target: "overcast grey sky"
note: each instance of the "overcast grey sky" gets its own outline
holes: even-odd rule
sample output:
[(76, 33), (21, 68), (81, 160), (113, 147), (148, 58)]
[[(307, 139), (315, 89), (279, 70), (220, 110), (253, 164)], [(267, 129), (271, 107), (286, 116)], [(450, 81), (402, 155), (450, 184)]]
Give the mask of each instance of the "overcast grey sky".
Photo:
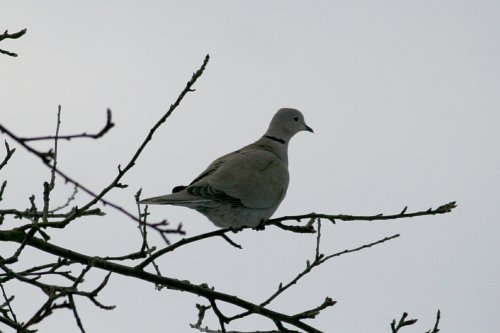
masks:
[[(313, 323), (326, 332), (389, 332), (389, 322), (405, 310), (420, 321), (405, 332), (424, 332), (432, 327), (437, 309), (442, 309), (442, 332), (497, 332), (500, 325), (500, 244), (500, 2), (496, 1), (108, 1), (0, 1), (0, 29), (13, 32), (27, 27), (29, 33), (19, 40), (2, 42), (0, 47), (19, 53), (19, 58), (0, 57), (0, 122), (23, 136), (53, 133), (58, 103), (63, 107), (61, 133), (98, 130), (104, 124), (106, 107), (112, 108), (116, 127), (100, 142), (76, 141), (60, 145), (59, 167), (96, 191), (115, 177), (117, 165), (127, 162), (149, 129), (173, 101), (208, 52), (212, 57), (205, 75), (159, 132), (125, 180), (129, 189), (112, 191), (108, 199), (134, 210), (133, 194), (142, 186), (144, 196), (168, 193), (173, 186), (188, 183), (215, 158), (250, 142), (262, 135), (276, 109), (286, 106), (299, 108), (316, 134), (298, 134), (292, 141), (289, 152), (291, 180), (288, 194), (275, 216), (314, 212), (356, 214), (395, 213), (407, 205), (409, 210), (428, 209), (456, 199), (459, 207), (450, 215), (389, 222), (355, 222), (324, 226), (323, 252), (329, 253), (356, 246), (397, 233), (402, 237), (372, 249), (340, 258), (319, 268), (275, 303), (271, 308), (292, 313), (318, 305), (328, 295), (339, 303), (321, 314)], [(292, 235), (269, 227), (265, 232), (243, 232), (232, 237), (245, 248), (239, 251), (218, 238), (187, 247), (158, 261), (165, 275), (214, 286), (219, 290), (258, 302), (274, 291), (280, 281), (290, 280), (314, 254), (314, 236)], [(88, 332), (193, 332), (187, 325), (196, 321), (195, 303), (202, 299), (170, 291), (157, 292), (152, 285), (113, 275), (100, 301), (118, 306), (114, 311), (101, 311), (81, 300), (81, 315)], [(62, 231), (52, 232), (53, 242), (92, 255), (120, 254), (139, 248), (140, 238), (134, 224), (111, 210), (105, 218), (83, 220)], [(26, 208), (30, 194), (40, 195), (49, 171), (20, 148), (0, 178), (10, 180), (1, 207)], [(165, 206), (151, 208), (153, 219), (167, 218), (173, 223), (182, 222), (190, 235), (216, 229), (205, 217), (188, 209)], [(78, 331), (68, 310), (39, 325), (41, 332)], [(39, 306), (31, 291), (19, 286), (14, 307), (25, 316)], [(236, 325), (232, 329), (270, 329), (268, 322), (256, 318)], [(54, 200), (62, 203), (73, 189), (59, 182)], [(28, 259), (38, 263), (46, 256), (33, 251)], [(88, 286), (104, 276), (97, 270)], [(6, 222), (3, 227), (15, 227), (16, 220)], [(152, 235), (152, 242), (160, 246), (162, 240)], [(0, 253), (13, 250), (2, 243)], [(81, 193), (78, 202), (83, 203), (88, 198)], [(218, 327), (213, 317), (207, 324)]]

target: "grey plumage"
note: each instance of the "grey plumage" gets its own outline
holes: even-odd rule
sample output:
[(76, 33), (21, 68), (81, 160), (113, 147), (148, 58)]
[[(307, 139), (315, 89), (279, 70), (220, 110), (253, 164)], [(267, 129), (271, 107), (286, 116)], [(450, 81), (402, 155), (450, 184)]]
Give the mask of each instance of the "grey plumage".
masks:
[(188, 186), (178, 186), (174, 188), (173, 193), (141, 200), (142, 204), (166, 204), (182, 206), (194, 209), (203, 214), (218, 227), (240, 229), (245, 226), (255, 227), (269, 219), (276, 210), (285, 196), (289, 184), (288, 161), (288, 145), (291, 138), (300, 131), (314, 131), (305, 124), (303, 116), (297, 109), (283, 108), (278, 111), (273, 118), (266, 133), (257, 141), (240, 149), (225, 155), (215, 160)]

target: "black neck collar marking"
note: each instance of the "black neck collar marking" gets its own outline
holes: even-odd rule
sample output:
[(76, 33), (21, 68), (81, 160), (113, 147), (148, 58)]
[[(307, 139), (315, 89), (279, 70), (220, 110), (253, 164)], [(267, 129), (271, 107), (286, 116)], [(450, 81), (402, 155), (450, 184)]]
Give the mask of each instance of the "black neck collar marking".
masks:
[(282, 139), (267, 135), (264, 136), (264, 137), (279, 143), (284, 144), (286, 143), (286, 141)]

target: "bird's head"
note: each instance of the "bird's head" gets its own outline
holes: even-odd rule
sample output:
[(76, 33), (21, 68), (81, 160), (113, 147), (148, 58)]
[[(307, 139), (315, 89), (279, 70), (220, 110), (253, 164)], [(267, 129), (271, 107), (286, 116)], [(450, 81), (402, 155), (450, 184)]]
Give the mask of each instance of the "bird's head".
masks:
[(305, 121), (304, 117), (302, 113), (296, 109), (290, 108), (282, 108), (276, 113), (272, 119), (268, 129), (266, 135), (280, 139), (286, 141), (286, 142), (297, 133), (301, 131), (308, 131), (314, 133), (313, 129), (308, 126)]

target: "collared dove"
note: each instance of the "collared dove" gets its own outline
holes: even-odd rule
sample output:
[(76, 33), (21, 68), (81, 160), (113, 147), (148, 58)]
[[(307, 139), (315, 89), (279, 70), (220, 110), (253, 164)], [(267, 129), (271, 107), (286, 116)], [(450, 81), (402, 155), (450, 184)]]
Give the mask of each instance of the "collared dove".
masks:
[(167, 204), (188, 207), (201, 213), (217, 226), (223, 228), (230, 228), (237, 230), (246, 226), (255, 227), (261, 225), (270, 218), (284, 198), (289, 184), (288, 159), (288, 145), (291, 138), (300, 131), (314, 131), (306, 125), (302, 112), (291, 108), (282, 108), (274, 115), (266, 132), (259, 140), (240, 149), (220, 157), (214, 161), (197, 177), (193, 180), (189, 186), (176, 186), (170, 194), (149, 198), (139, 201), (143, 204)]

